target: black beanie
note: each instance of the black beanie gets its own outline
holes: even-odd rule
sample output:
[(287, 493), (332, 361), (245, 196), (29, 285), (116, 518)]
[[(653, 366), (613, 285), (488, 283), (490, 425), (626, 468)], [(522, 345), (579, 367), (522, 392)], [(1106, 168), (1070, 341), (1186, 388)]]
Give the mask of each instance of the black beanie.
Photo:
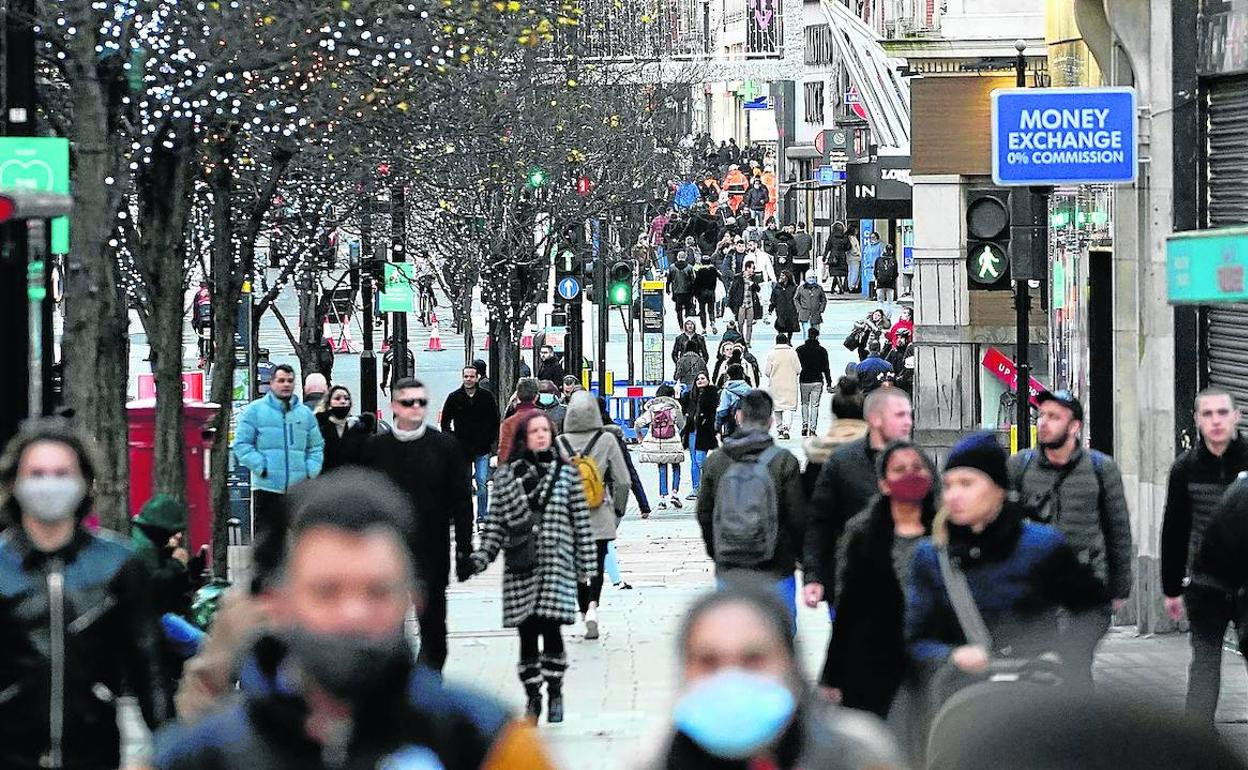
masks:
[(962, 467), (978, 470), (985, 474), (997, 485), (1004, 489), (1009, 489), (1009, 480), (1007, 466), (1007, 453), (991, 432), (978, 432), (964, 438), (954, 445), (947, 457), (944, 471)]

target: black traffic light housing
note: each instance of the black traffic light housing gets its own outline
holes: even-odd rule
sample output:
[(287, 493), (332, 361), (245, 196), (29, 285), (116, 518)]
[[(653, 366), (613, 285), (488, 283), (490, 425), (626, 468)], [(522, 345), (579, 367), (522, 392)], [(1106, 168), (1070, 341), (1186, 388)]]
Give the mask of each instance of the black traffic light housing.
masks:
[(972, 288), (987, 289), (1009, 289), (1009, 261), (1011, 230), (1010, 193), (1004, 188), (991, 187), (968, 190), (965, 219), (967, 238), (967, 271)]
[(1009, 253), (1012, 280), (1042, 281), (1048, 278), (1048, 193), (1035, 188), (1016, 187), (1011, 189), (1009, 196), (1010, 216)]
[(627, 260), (619, 260), (611, 266), (607, 292), (609, 306), (631, 306), (633, 295), (634, 271), (632, 263)]

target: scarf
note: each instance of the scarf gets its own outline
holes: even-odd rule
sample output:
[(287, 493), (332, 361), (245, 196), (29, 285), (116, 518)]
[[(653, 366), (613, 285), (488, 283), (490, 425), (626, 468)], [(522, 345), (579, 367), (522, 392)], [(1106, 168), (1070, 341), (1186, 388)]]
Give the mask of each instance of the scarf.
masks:
[(536, 453), (526, 449), (522, 454), (512, 465), (512, 469), (525, 492), (530, 504), (536, 508), (543, 506), (545, 501), (541, 499), (547, 486), (541, 482), (555, 469), (558, 459), (553, 449), (547, 449)]
[(1017, 544), (1022, 532), (1022, 517), (1014, 506), (1007, 502), (996, 518), (985, 527), (983, 531), (976, 533), (968, 527), (947, 523), (949, 555), (964, 569), (980, 563), (1000, 561), (1010, 555)]
[(392, 432), (396, 439), (401, 442), (409, 442), (417, 440), (423, 437), (427, 428), (427, 423), (422, 422), (420, 426), (413, 430), (404, 430), (397, 427), (397, 425), (392, 428)]

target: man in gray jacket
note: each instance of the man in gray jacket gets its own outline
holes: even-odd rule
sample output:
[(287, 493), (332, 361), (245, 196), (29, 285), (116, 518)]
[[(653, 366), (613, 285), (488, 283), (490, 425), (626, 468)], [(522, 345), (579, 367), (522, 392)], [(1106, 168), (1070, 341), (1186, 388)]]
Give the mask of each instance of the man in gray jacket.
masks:
[(1071, 683), (1090, 691), (1092, 687), (1091, 667), (1095, 650), (1110, 625), (1111, 616), (1123, 607), (1131, 591), (1133, 550), (1129, 516), (1120, 471), (1112, 459), (1094, 450), (1085, 450), (1079, 441), (1084, 414), (1081, 403), (1067, 390), (1040, 393), (1037, 426), (1038, 449), (1028, 449), (1014, 455), (1009, 462), (1011, 484), (1029, 518), (1058, 528), (1082, 561), (1090, 566), (1103, 588), (1102, 605), (1071, 619), (1068, 672)]

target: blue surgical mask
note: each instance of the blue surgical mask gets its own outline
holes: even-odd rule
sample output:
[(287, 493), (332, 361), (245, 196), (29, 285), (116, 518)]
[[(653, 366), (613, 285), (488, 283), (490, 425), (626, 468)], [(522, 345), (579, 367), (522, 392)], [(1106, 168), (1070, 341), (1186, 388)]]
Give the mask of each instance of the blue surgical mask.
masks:
[(546, 407), (553, 406), (557, 402), (557, 398), (554, 394), (544, 393), (539, 395), (538, 402), (541, 406)]
[(701, 682), (685, 694), (676, 705), (674, 716), (675, 728), (711, 755), (725, 759), (745, 759), (773, 745), (792, 721), (796, 708), (796, 698), (784, 683), (769, 677), (736, 669), (726, 669)]

